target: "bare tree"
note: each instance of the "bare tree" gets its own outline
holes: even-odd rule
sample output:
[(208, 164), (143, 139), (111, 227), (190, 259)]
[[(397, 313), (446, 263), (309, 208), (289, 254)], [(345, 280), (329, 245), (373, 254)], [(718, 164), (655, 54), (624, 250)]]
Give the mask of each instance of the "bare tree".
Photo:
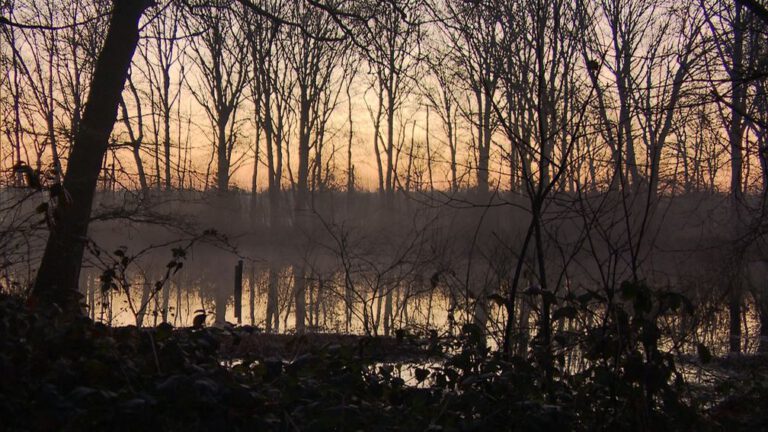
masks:
[[(450, 189), (454, 192), (458, 192), (458, 165), (457, 160), (458, 142), (458, 102), (456, 92), (457, 80), (454, 66), (450, 59), (455, 57), (436, 48), (432, 48), (430, 55), (425, 60), (431, 76), (434, 81), (434, 87), (427, 82), (422, 83), (422, 93), (427, 101), (429, 107), (437, 114), (443, 129), (449, 153)], [(429, 139), (429, 129), (426, 135)]]
[(472, 105), (464, 107), (464, 114), (476, 130), (473, 136), (475, 151), (475, 160), (477, 188), (482, 196), (488, 195), (489, 187), (489, 172), (492, 141), (497, 125), (493, 107), (497, 93), (500, 67), (495, 63), (500, 57), (498, 47), (499, 33), (499, 20), (494, 8), (487, 5), (469, 3), (458, 1), (448, 1), (446, 5), (446, 17), (443, 21), (448, 28), (452, 45), (451, 55), (455, 55), (455, 63), (461, 71), (462, 80), (466, 83), (473, 99)]
[(230, 171), (232, 167), (234, 148), (237, 141), (238, 111), (245, 97), (244, 91), (249, 78), (251, 64), (244, 25), (238, 21), (229, 0), (216, 1), (211, 7), (196, 14), (185, 22), (188, 32), (203, 32), (200, 37), (191, 39), (190, 46), (195, 55), (195, 62), (200, 73), (200, 77), (197, 82), (189, 86), (189, 90), (204, 110), (214, 131), (213, 143), (217, 169), (216, 176), (216, 189), (225, 193), (229, 187)]
[[(396, 181), (395, 162), (395, 123), (396, 113), (405, 101), (413, 85), (413, 75), (418, 67), (419, 43), (423, 33), (420, 23), (423, 14), (421, 2), (409, 1), (393, 3), (379, 3), (376, 7), (372, 22), (364, 27), (365, 30), (359, 38), (369, 47), (363, 54), (372, 68), (379, 91), (378, 102), (383, 109), (386, 128), (384, 148), (383, 152), (386, 156), (386, 163), (383, 169), (384, 190), (389, 198), (393, 197)], [(379, 130), (377, 120), (374, 133), (378, 136)]]
[(146, 196), (149, 189), (149, 185), (141, 156), (141, 151), (144, 140), (144, 121), (142, 113), (142, 103), (137, 89), (133, 82), (129, 73), (127, 80), (129, 91), (132, 97), (136, 111), (133, 121), (129, 113), (128, 106), (124, 98), (121, 98), (120, 105), (122, 120), (128, 136), (128, 140), (125, 144), (130, 148), (133, 155), (136, 166), (139, 183), (142, 194)]
[[(743, 298), (743, 287), (742, 278), (738, 276), (743, 266), (743, 247), (738, 239), (742, 236), (746, 224), (743, 212), (744, 199), (742, 186), (744, 162), (743, 143), (746, 125), (744, 117), (748, 100), (746, 78), (748, 58), (745, 53), (747, 14), (740, 2), (701, 3), (713, 38), (719, 64), (725, 74), (729, 88), (725, 89), (728, 95), (717, 98), (726, 114), (722, 116), (727, 132), (730, 161), (730, 190), (732, 217), (737, 223), (732, 224), (733, 258), (730, 267), (733, 277), (729, 278), (729, 311), (730, 319), (729, 330), (730, 352), (741, 352), (741, 314)], [(719, 95), (722, 90), (715, 87), (715, 94)], [(712, 82), (718, 83), (716, 75)]]
[[(180, 40), (181, 20), (180, 16), (182, 9), (172, 2), (165, 12), (155, 17), (150, 22), (147, 29), (147, 36), (139, 47), (139, 52), (143, 60), (142, 71), (149, 87), (150, 103), (155, 140), (155, 158), (156, 180), (157, 186), (162, 182), (165, 189), (170, 190), (172, 186), (171, 135), (172, 112), (179, 101), (182, 89), (181, 82), (184, 78), (183, 58), (184, 42)], [(160, 167), (160, 153), (157, 148), (162, 140), (162, 175)], [(174, 79), (178, 80), (177, 87), (173, 89)]]
[(47, 306), (56, 305), (71, 314), (79, 310), (78, 286), (80, 270), (93, 200), (102, 159), (107, 150), (109, 136), (115, 124), (120, 96), (139, 37), (138, 22), (149, 3), (144, 1), (116, 0), (112, 11), (109, 28), (95, 68), (87, 103), (71, 153), (63, 185), (69, 196), (55, 210), (56, 225), (52, 229), (38, 272), (32, 294), (33, 299)]
[[(287, 145), (290, 113), (288, 103), (295, 84), (295, 80), (284, 60), (284, 54), (281, 48), (282, 29), (280, 24), (266, 16), (250, 15), (246, 22), (249, 54), (254, 66), (254, 76), (251, 82), (251, 96), (254, 104), (256, 125), (263, 133), (265, 142), (270, 224), (275, 234), (282, 223), (280, 208), (283, 176), (283, 159), (284, 149)], [(279, 270), (277, 263), (272, 262), (269, 269), (267, 309), (267, 331), (277, 330), (279, 326), (278, 278)], [(270, 3), (263, 7), (277, 7)]]

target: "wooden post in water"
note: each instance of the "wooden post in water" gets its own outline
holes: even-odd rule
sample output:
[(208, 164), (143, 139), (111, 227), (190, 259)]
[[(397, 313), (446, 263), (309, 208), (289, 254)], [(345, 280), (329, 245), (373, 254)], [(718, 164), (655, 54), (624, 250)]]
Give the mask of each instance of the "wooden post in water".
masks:
[(234, 303), (235, 315), (238, 324), (241, 324), (242, 318), (242, 287), (243, 265), (243, 261), (240, 259), (235, 267), (234, 298)]

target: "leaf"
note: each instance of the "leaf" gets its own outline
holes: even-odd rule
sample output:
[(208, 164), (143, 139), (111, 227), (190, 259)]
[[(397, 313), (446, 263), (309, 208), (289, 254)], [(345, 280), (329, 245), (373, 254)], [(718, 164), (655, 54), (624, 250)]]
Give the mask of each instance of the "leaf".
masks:
[(526, 289), (523, 293), (527, 295), (537, 295), (541, 293), (541, 289), (536, 285), (535, 285)]
[(431, 288), (434, 289), (436, 288), (439, 282), (439, 278), (440, 274), (439, 272), (435, 272), (431, 277), (430, 280)]
[(673, 311), (677, 311), (680, 307), (682, 303), (681, 296), (678, 294), (672, 293), (667, 297), (669, 302), (669, 306)]
[(205, 325), (206, 313), (202, 313), (197, 315), (193, 318), (193, 328), (200, 329), (198, 328), (203, 328)]
[(565, 306), (554, 311), (552, 315), (552, 320), (556, 320), (564, 318), (573, 319), (576, 317), (577, 313), (576, 308), (572, 306)]
[(712, 360), (712, 356), (710, 351), (704, 344), (700, 343), (697, 346), (697, 350), (698, 356), (700, 360), (703, 364), (707, 364), (708, 363)]
[(621, 295), (622, 299), (627, 300), (631, 300), (638, 296), (638, 285), (625, 280), (621, 285), (620, 289), (621, 291)]
[(79, 386), (74, 389), (70, 392), (69, 397), (74, 400), (82, 400), (87, 398), (97, 393), (97, 390), (91, 387)]
[(164, 322), (159, 324), (156, 328), (156, 336), (158, 340), (161, 340), (169, 338), (172, 335), (173, 327), (172, 325), (166, 322)]
[(649, 312), (652, 308), (653, 304), (652, 303), (651, 290), (642, 282), (636, 282), (626, 281), (621, 284), (621, 296), (624, 300), (631, 301), (634, 309), (635, 314), (642, 315)]
[(541, 291), (542, 300), (545, 301), (550, 304), (553, 304), (557, 301), (556, 297), (554, 293), (549, 291)]
[(582, 306), (584, 306), (594, 299), (600, 299), (600, 296), (591, 291), (589, 291), (578, 296), (577, 299)]
[(488, 296), (488, 299), (500, 306), (505, 306), (506, 304), (506, 299), (502, 296), (499, 294), (492, 294)]
[(430, 371), (426, 369), (422, 368), (416, 368), (414, 372), (415, 377), (419, 383), (423, 382), (425, 380), (429, 377), (430, 373)]

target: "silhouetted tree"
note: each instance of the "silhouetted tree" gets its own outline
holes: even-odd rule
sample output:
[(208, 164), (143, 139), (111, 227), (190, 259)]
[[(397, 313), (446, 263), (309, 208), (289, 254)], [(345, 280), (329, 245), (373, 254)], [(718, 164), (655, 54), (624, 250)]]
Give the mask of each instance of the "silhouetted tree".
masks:
[(86, 105), (71, 152), (61, 194), (59, 205), (54, 212), (55, 223), (52, 227), (31, 296), (34, 301), (49, 307), (56, 305), (70, 314), (78, 313), (80, 306), (78, 288), (81, 264), (95, 191), (102, 160), (107, 150), (110, 136), (116, 120), (118, 107), (132, 57), (139, 39), (138, 23), (143, 13), (151, 4), (146, 0), (115, 0), (111, 14), (109, 27), (95, 67)]

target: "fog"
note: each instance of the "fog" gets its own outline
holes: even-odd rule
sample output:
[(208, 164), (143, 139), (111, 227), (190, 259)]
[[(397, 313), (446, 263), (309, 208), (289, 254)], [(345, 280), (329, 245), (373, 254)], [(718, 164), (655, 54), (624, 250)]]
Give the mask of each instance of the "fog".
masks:
[[(163, 320), (178, 326), (190, 326), (195, 315), (205, 311), (208, 324), (243, 323), (271, 331), (297, 331), (296, 307), (303, 308), (300, 326), (309, 330), (381, 334), (391, 334), (398, 329), (437, 329), (447, 333), (463, 322), (476, 322), (498, 332), (506, 313), (496, 299), (508, 297), (531, 218), (527, 198), (513, 193), (489, 195), (480, 201), (478, 194), (419, 193), (386, 198), (374, 193), (316, 193), (309, 211), (295, 211), (290, 200), (271, 210), (267, 195), (158, 192), (142, 199), (132, 192), (101, 192), (93, 218), (80, 286), (91, 318), (114, 325), (155, 325)], [(685, 295), (697, 308), (697, 323), (721, 350), (728, 339), (722, 330), (728, 287), (737, 277), (750, 295), (745, 316), (745, 348), (755, 350), (758, 337), (753, 299), (763, 298), (768, 274), (764, 252), (755, 246), (741, 249), (745, 265), (739, 275), (732, 269), (734, 226), (726, 197), (706, 193), (662, 198), (646, 212), (644, 202), (629, 202), (619, 194), (603, 193), (592, 196), (556, 195), (542, 212), (548, 287), (559, 301), (588, 292), (606, 293), (635, 276), (656, 289), (669, 289)], [(15, 248), (5, 248), (4, 285), (15, 291), (27, 291), (44, 243), (46, 226), (40, 222), (35, 230), (15, 232), (16, 245), (28, 248), (30, 258), (12, 263)], [(531, 250), (523, 259), (517, 296), (518, 326), (534, 328), (538, 311), (536, 296), (525, 292), (540, 285)], [(235, 318), (234, 299), (235, 267), (240, 259), (244, 262), (241, 319)], [(37, 203), (31, 199), (22, 206), (29, 212)], [(184, 257), (174, 258), (174, 248), (185, 249)], [(118, 270), (105, 284), (104, 271)], [(37, 214), (30, 222), (45, 221), (45, 214)], [(123, 268), (118, 264), (123, 256), (131, 258)]]

